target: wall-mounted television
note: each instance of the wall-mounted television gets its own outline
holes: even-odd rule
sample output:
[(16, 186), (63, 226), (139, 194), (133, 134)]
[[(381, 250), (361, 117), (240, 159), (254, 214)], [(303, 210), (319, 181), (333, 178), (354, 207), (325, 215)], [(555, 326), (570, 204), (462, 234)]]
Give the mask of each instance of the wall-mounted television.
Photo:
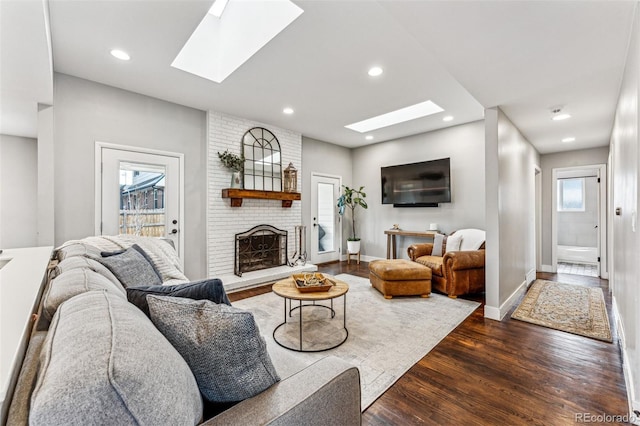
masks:
[(381, 167), (382, 204), (392, 204), (396, 207), (437, 207), (439, 203), (451, 202), (450, 169), (450, 158), (386, 167)]

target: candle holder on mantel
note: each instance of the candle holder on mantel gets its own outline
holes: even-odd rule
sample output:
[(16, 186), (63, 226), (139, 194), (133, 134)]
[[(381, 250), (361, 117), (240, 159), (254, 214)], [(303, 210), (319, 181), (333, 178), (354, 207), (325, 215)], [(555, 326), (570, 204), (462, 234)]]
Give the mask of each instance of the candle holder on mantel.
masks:
[(288, 265), (292, 267), (298, 265), (305, 266), (307, 258), (306, 245), (306, 226), (302, 225), (296, 225), (295, 228), (295, 251), (293, 256), (289, 257), (288, 261)]
[(283, 172), (283, 180), (284, 192), (297, 192), (297, 171), (291, 162)]

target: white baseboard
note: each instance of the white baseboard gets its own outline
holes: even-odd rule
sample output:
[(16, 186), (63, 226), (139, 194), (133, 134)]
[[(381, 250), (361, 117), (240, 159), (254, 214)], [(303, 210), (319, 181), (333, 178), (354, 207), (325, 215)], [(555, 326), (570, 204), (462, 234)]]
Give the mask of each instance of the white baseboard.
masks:
[(623, 375), (624, 375), (628, 399), (630, 418), (633, 424), (640, 425), (640, 416), (635, 415), (633, 412), (640, 411), (640, 402), (636, 398), (635, 391), (633, 385), (633, 374), (630, 368), (630, 362), (626, 348), (626, 343), (625, 330), (618, 311), (615, 295), (612, 299), (613, 316), (615, 322), (619, 340), (619, 346), (621, 351), (623, 362)]
[(552, 265), (546, 265), (542, 264), (541, 266), (541, 270), (542, 272), (555, 273), (554, 269)]
[[(364, 255), (361, 255), (359, 260), (366, 262), (370, 262), (376, 260), (381, 260), (386, 258)], [(345, 261), (347, 260), (347, 256), (346, 254), (342, 254), (340, 259), (342, 260), (340, 261)], [(352, 257), (351, 260), (357, 260), (356, 257)]]
[(521, 296), (526, 290), (527, 286), (527, 281), (523, 281), (520, 285), (511, 295), (499, 308), (491, 306), (485, 305), (484, 312), (485, 319), (486, 318), (494, 320), (501, 321)]
[(534, 267), (527, 272), (525, 278), (527, 288), (536, 278), (536, 270)]

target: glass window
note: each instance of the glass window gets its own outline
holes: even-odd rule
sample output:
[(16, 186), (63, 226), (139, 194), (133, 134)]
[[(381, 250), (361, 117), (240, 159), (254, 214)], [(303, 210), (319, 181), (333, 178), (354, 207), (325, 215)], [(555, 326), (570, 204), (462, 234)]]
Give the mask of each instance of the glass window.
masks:
[(317, 191), (318, 193), (318, 230), (319, 234), (318, 239), (318, 254), (335, 251), (334, 244), (334, 236), (335, 210), (334, 187), (332, 184), (322, 183), (318, 183)]
[(165, 235), (164, 198), (165, 175), (166, 171), (165, 167), (142, 164), (120, 162), (120, 221), (120, 234), (130, 234), (146, 236), (161, 237)]
[(557, 211), (561, 212), (572, 211), (585, 211), (585, 178), (568, 178), (566, 179), (558, 179), (558, 200)]

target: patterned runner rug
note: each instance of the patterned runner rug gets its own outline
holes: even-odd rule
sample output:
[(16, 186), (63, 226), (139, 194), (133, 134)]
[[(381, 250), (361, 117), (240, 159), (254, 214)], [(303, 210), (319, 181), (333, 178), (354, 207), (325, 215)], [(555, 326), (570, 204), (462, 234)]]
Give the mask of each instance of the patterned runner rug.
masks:
[[(344, 344), (328, 351), (315, 353), (299, 353), (282, 348), (274, 343), (272, 333), (276, 326), (283, 321), (283, 299), (273, 293), (265, 294), (233, 302), (233, 306), (252, 311), (263, 335), (268, 342), (269, 351), (285, 351), (307, 365), (328, 355), (336, 356), (358, 367), (361, 375), (362, 411), (371, 404), (417, 362), (423, 357), (480, 305), (475, 302), (433, 294), (429, 298), (405, 297), (387, 300), (371, 286), (368, 279), (340, 273), (336, 278), (348, 283), (350, 287), (346, 299), (346, 324), (349, 334)], [(304, 348), (316, 344), (331, 345), (345, 336), (341, 332), (343, 321), (343, 301), (341, 297), (334, 301), (335, 318), (330, 319), (329, 311), (324, 308), (305, 308), (303, 314)], [(282, 339), (298, 342), (299, 324), (299, 309), (296, 309), (283, 332)]]
[(612, 343), (612, 337), (605, 302), (601, 288), (580, 286), (543, 280), (536, 280), (531, 287), (518, 307), (511, 316), (515, 319)]

